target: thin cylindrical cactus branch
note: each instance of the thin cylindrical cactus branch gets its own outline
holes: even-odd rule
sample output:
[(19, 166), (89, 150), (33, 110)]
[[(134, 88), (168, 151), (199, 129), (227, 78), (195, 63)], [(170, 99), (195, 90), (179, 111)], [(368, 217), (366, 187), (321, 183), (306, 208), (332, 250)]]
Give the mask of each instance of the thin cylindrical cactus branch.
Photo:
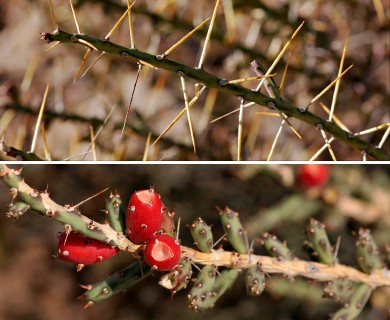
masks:
[(128, 289), (135, 284), (149, 275), (150, 275), (150, 267), (144, 266), (138, 261), (136, 261), (129, 266), (118, 272), (114, 274), (105, 280), (95, 284), (91, 285), (82, 285), (82, 289), (83, 288), (87, 290), (79, 297), (80, 300), (87, 301), (86, 308), (91, 306), (94, 303), (99, 302), (108, 298), (124, 290)]
[[(236, 252), (225, 251), (221, 249), (217, 250), (212, 250), (208, 253), (201, 252), (185, 246), (181, 246), (182, 256), (190, 259), (194, 263), (204, 265), (213, 265), (217, 267), (227, 267), (237, 269), (246, 269), (255, 264), (260, 263), (262, 270), (266, 273), (278, 273), (287, 275), (292, 277), (297, 276), (301, 276), (320, 281), (329, 281), (347, 277), (350, 281), (364, 283), (374, 288), (380, 286), (390, 286), (390, 273), (387, 269), (373, 270), (371, 274), (366, 274), (348, 266), (338, 264), (334, 265), (330, 265), (300, 260), (299, 259), (279, 261), (272, 257), (249, 254), (239, 254)], [(25, 203), (31, 206), (32, 209), (44, 215), (55, 219), (62, 223), (71, 225), (73, 231), (77, 231), (89, 237), (106, 242), (125, 251), (135, 252), (139, 247), (139, 245), (135, 245), (122, 234), (115, 231), (107, 224), (102, 224), (95, 222), (71, 208), (59, 205), (51, 199), (48, 192), (39, 192), (30, 187), (22, 178), (20, 170), (11, 169), (4, 164), (0, 164), (0, 177), (10, 189), (13, 198), (19, 197)]]
[(192, 259), (193, 262), (201, 264), (212, 264), (218, 266), (222, 266), (234, 268), (247, 268), (259, 262), (263, 271), (270, 274), (273, 273), (285, 274), (289, 276), (301, 276), (320, 281), (327, 281), (334, 280), (345, 277), (354, 282), (358, 282), (365, 283), (373, 287), (382, 286), (390, 286), (390, 275), (388, 270), (377, 270), (373, 273), (368, 275), (355, 269), (355, 268), (339, 264), (332, 266), (320, 263), (296, 259), (289, 261), (290, 260), (279, 261), (273, 257), (250, 254), (239, 254), (232, 252), (221, 250), (213, 250), (209, 253), (205, 253), (186, 247), (182, 246), (182, 255)]
[(357, 251), (357, 255), (358, 261), (363, 271), (367, 273), (370, 273), (377, 269), (381, 269), (384, 268), (384, 264), (380, 256), (380, 253), (377, 245), (371, 235), (370, 230), (366, 229), (359, 229), (359, 235), (358, 239), (356, 243)]
[(311, 217), (309, 224), (307, 228), (307, 233), (310, 241), (313, 246), (313, 248), (318, 256), (320, 261), (326, 264), (331, 264), (335, 263), (335, 259), (333, 249), (328, 238), (325, 228), (324, 224), (312, 218)]
[(23, 202), (16, 202), (12, 204), (11, 204), (9, 209), (7, 213), (6, 212), (6, 216), (11, 218), (11, 217), (17, 220), (19, 218), (26, 212), (31, 208), (29, 205)]
[(345, 304), (345, 306), (339, 310), (332, 316), (331, 320), (352, 320), (356, 318), (362, 311), (369, 298), (371, 295), (373, 289), (369, 285), (365, 284), (361, 284), (353, 293), (349, 302)]
[(317, 116), (284, 100), (274, 99), (259, 92), (255, 92), (237, 84), (228, 83), (225, 79), (220, 78), (201, 69), (193, 68), (186, 65), (170, 59), (163, 59), (159, 60), (157, 56), (136, 49), (132, 49), (121, 46), (104, 39), (95, 38), (85, 34), (70, 33), (57, 29), (51, 33), (42, 33), (42, 39), (49, 42), (58, 41), (62, 43), (72, 43), (84, 46), (88, 43), (93, 49), (119, 56), (134, 61), (143, 61), (155, 67), (182, 74), (210, 88), (215, 88), (222, 92), (239, 97), (244, 100), (252, 102), (272, 109), (275, 107), (289, 117), (299, 119), (315, 127), (319, 127), (333, 136), (338, 140), (368, 155), (377, 160), (390, 160), (390, 155), (382, 148), (378, 148), (365, 141), (361, 140), (352, 133), (341, 129), (338, 125)]
[(295, 259), (293, 252), (288, 248), (287, 244), (281, 241), (274, 235), (270, 234), (266, 232), (262, 234), (262, 238), (260, 241), (264, 246), (270, 255), (278, 259), (279, 260), (291, 260)]
[(176, 294), (179, 291), (186, 288), (188, 283), (191, 278), (193, 273), (192, 268), (192, 263), (187, 259), (185, 258), (180, 261), (180, 263), (168, 273), (164, 274), (160, 280), (159, 284), (172, 292), (172, 295)]
[(232, 287), (235, 282), (237, 278), (239, 273), (237, 269), (227, 269), (220, 272), (220, 273), (216, 278), (213, 286), (211, 290), (211, 294), (210, 296), (206, 301), (206, 303), (205, 308), (213, 307), (214, 305), (217, 301), (226, 291)]
[(251, 266), (247, 271), (245, 277), (247, 294), (250, 295), (254, 296), (258, 296), (264, 291), (266, 283), (265, 280), (265, 274), (262, 270), (259, 262), (256, 264)]
[(213, 235), (211, 229), (202, 218), (199, 217), (191, 223), (190, 228), (192, 236), (193, 237), (195, 241), (194, 243), (199, 249), (200, 250), (204, 252), (208, 252), (212, 249), (213, 245)]
[(123, 233), (117, 232), (107, 224), (101, 224), (92, 220), (81, 214), (77, 209), (70, 206), (62, 206), (53, 201), (50, 197), (47, 191), (40, 192), (32, 188), (25, 182), (21, 176), (21, 170), (15, 170), (11, 169), (5, 165), (0, 165), (0, 178), (9, 186), (13, 198), (17, 197), (30, 206), (34, 210), (41, 214), (52, 218), (64, 224), (69, 224), (73, 230), (81, 233), (87, 236), (100, 241), (105, 242), (113, 246), (117, 246), (119, 249), (134, 252), (140, 247), (132, 243), (129, 239), (125, 237)]
[(125, 227), (125, 209), (123, 205), (119, 195), (117, 194), (111, 194), (109, 199), (106, 200), (106, 208), (108, 216), (108, 220), (110, 225), (115, 231), (124, 233)]
[(239, 253), (247, 253), (249, 250), (248, 243), (245, 230), (243, 228), (239, 219), (239, 214), (227, 207), (223, 210), (220, 210), (219, 213), (221, 220), (222, 225), (228, 240), (235, 250)]
[(188, 296), (189, 304), (192, 309), (197, 311), (201, 311), (206, 309), (210, 307), (208, 301), (211, 297), (213, 287), (215, 282), (216, 274), (216, 267), (213, 265), (205, 265), (199, 273), (197, 278)]

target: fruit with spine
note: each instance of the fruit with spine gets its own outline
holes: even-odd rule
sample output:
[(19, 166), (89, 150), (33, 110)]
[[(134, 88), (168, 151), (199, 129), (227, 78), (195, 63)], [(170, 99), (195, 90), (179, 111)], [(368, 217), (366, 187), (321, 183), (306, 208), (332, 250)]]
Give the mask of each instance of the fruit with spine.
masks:
[(77, 270), (79, 271), (86, 265), (94, 264), (105, 260), (116, 255), (120, 250), (116, 247), (111, 247), (110, 245), (92, 238), (87, 237), (77, 232), (72, 231), (68, 233), (63, 231), (60, 235), (58, 245), (58, 258), (65, 261), (78, 264)]
[(156, 270), (161, 271), (169, 271), (175, 267), (179, 263), (181, 256), (181, 250), (180, 245), (176, 239), (166, 234), (158, 234), (146, 242), (144, 250), (144, 262), (151, 267)]
[(130, 240), (136, 244), (140, 244), (144, 243), (154, 236), (155, 233), (160, 229), (163, 219), (163, 208), (164, 208), (159, 195), (151, 187), (150, 189), (142, 190), (134, 192), (129, 201), (126, 213), (126, 233)]

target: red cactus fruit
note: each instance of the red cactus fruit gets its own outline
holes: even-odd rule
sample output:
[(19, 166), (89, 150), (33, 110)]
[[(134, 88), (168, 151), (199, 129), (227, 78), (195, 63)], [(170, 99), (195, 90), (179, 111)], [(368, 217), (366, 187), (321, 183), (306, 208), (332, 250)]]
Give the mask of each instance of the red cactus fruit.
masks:
[(144, 262), (151, 267), (156, 270), (161, 271), (168, 271), (175, 267), (179, 263), (181, 256), (181, 249), (179, 244), (177, 240), (169, 235), (163, 234), (159, 234), (147, 241), (144, 251)]
[(298, 173), (298, 180), (300, 184), (305, 187), (323, 186), (327, 182), (329, 173), (329, 169), (327, 164), (304, 164), (300, 166)]
[(162, 223), (163, 217), (163, 205), (159, 195), (152, 189), (148, 189), (146, 190), (136, 191), (131, 197), (129, 201), (126, 213), (126, 233), (131, 241), (137, 244), (143, 243), (150, 239), (159, 229)]
[(66, 232), (62, 232), (59, 238), (58, 247), (58, 257), (62, 260), (70, 262), (81, 265), (88, 265), (97, 263), (107, 259), (117, 254), (119, 250), (117, 247), (113, 247), (103, 242), (85, 236), (77, 232), (70, 232), (67, 236)]

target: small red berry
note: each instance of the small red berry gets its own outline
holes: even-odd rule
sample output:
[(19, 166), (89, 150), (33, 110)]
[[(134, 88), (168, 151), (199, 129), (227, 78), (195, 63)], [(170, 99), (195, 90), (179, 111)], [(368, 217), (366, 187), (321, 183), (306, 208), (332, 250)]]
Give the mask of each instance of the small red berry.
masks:
[(298, 180), (301, 185), (305, 187), (322, 186), (327, 182), (328, 177), (329, 173), (329, 169), (327, 164), (304, 164), (300, 166), (298, 173)]
[(77, 264), (88, 265), (97, 263), (107, 259), (117, 254), (119, 250), (117, 247), (113, 247), (103, 242), (85, 236), (77, 232), (70, 232), (67, 236), (66, 232), (62, 232), (59, 238), (58, 247), (58, 258), (65, 261), (71, 262)]
[(144, 261), (146, 264), (159, 271), (168, 271), (175, 267), (179, 263), (181, 256), (181, 249), (179, 244), (177, 240), (169, 235), (163, 234), (159, 234), (147, 241), (144, 251)]
[(129, 201), (126, 213), (126, 233), (131, 241), (137, 244), (143, 243), (150, 239), (160, 228), (163, 218), (163, 205), (159, 195), (152, 189), (148, 189), (146, 190), (136, 191), (131, 197)]

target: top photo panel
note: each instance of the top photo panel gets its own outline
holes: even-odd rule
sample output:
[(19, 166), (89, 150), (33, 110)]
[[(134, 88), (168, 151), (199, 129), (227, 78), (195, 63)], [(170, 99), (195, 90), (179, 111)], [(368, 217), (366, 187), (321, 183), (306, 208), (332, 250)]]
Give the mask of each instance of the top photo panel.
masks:
[(0, 161), (222, 161), (390, 161), (390, 21), (390, 3), (383, 0), (352, 1), (224, 0), (185, 1), (181, 0), (70, 0), (2, 1), (0, 11)]

